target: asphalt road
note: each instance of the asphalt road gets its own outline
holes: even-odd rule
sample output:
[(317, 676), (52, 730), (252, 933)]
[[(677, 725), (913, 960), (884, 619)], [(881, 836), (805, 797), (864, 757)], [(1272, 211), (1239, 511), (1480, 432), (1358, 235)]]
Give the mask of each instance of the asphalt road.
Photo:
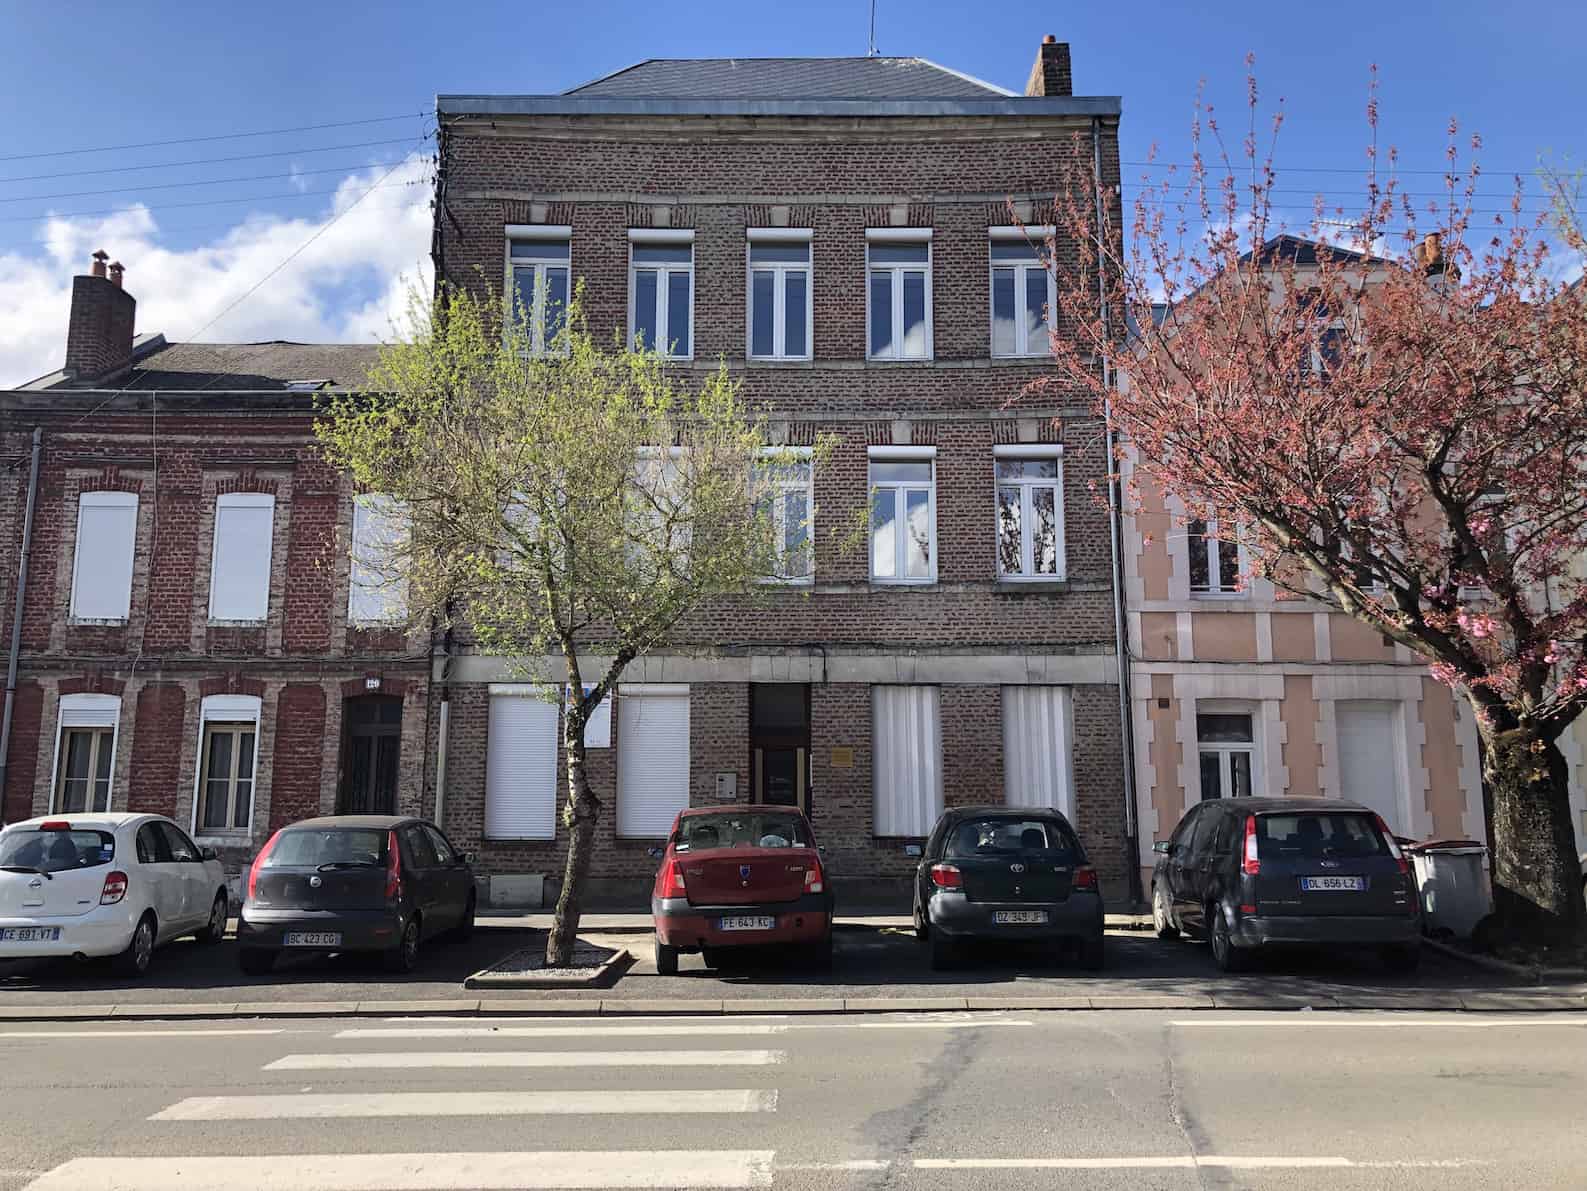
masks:
[(1587, 1183), (1587, 1014), (1506, 1017), (1432, 1013), (1099, 1013), (705, 1019), (390, 1019), (274, 1022), (11, 1025), (0, 1029), (0, 1093), (7, 1108), (0, 1189), (143, 1191), (525, 1187), (704, 1187), (993, 1189), (1012, 1188), (1578, 1188)]

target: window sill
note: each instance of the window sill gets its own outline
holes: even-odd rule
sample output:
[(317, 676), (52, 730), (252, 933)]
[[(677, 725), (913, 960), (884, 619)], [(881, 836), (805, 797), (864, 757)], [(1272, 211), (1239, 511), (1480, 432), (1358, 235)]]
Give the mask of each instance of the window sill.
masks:
[(128, 623), (128, 617), (108, 618), (69, 617), (67, 623), (69, 627), (125, 627)]
[(895, 358), (886, 358), (866, 357), (865, 362), (866, 367), (905, 367), (927, 365), (935, 362), (933, 356), (925, 357)]
[(747, 368), (792, 369), (809, 369), (814, 367), (815, 363), (813, 357), (798, 357), (777, 358), (769, 357), (749, 357), (745, 359), (744, 363)]
[(810, 590), (815, 586), (814, 575), (808, 576), (786, 578), (774, 577), (764, 577), (755, 581), (758, 586), (772, 589), (785, 588)]
[(897, 590), (926, 591), (934, 591), (938, 589), (939, 581), (935, 576), (929, 579), (907, 580), (890, 580), (873, 578), (869, 580), (869, 587), (872, 592)]
[(267, 618), (249, 619), (235, 619), (210, 617), (206, 623), (208, 628), (236, 628), (241, 629), (264, 628), (267, 624)]
[(1190, 592), (1190, 598), (1196, 601), (1219, 602), (1246, 601), (1250, 600), (1250, 593), (1245, 591), (1237, 592), (1220, 592), (1206, 591), (1204, 592)]
[(509, 836), (505, 837), (491, 836), (482, 836), (481, 844), (502, 844), (506, 845), (519, 844), (551, 844), (556, 842), (556, 838), (553, 834), (549, 836)]
[(405, 621), (364, 621), (348, 620), (348, 628), (353, 630), (370, 631), (390, 631), (405, 630), (407, 626)]
[(1072, 590), (1070, 581), (1063, 577), (1036, 577), (1000, 576), (995, 583), (995, 590), (1007, 594), (1021, 594), (1060, 593)]
[(253, 838), (251, 827), (226, 830), (210, 829), (202, 834), (195, 831), (192, 837), (195, 843), (201, 846), (210, 845), (228, 846), (247, 845), (251, 846)]

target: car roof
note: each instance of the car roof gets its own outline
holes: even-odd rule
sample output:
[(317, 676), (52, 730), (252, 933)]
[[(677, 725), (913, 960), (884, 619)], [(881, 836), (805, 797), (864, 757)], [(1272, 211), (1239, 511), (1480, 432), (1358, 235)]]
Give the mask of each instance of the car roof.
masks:
[(957, 807), (944, 811), (943, 821), (957, 821), (969, 818), (1028, 818), (1034, 816), (1049, 816), (1068, 822), (1067, 818), (1054, 807), (1013, 807), (1006, 805), (989, 805), (984, 805)]
[(1270, 796), (1266, 797), (1242, 797), (1223, 800), (1206, 800), (1233, 809), (1235, 813), (1254, 814), (1322, 812), (1336, 812), (1340, 811), (1373, 814), (1371, 809), (1359, 803), (1333, 798), (1311, 797)]
[(6, 829), (37, 827), (46, 822), (68, 822), (72, 828), (115, 830), (130, 824), (154, 820), (175, 822), (165, 815), (147, 812), (93, 812), (89, 813), (57, 813), (39, 816), (9, 824)]
[(339, 828), (390, 829), (422, 821), (413, 816), (387, 815), (339, 815), (318, 817), (299, 821), (286, 825), (283, 830), (303, 828), (322, 829)]
[(716, 814), (734, 814), (750, 812), (762, 812), (793, 813), (805, 819), (803, 811), (797, 807), (779, 804), (759, 803), (735, 803), (716, 806), (686, 808), (680, 812), (680, 818), (690, 818)]

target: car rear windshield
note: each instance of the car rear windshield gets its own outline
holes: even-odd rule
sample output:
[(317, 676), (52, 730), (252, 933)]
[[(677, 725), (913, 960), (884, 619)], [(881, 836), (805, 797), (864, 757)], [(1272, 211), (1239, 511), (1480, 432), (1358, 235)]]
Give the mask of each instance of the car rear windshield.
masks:
[(83, 829), (66, 831), (56, 830), (21, 829), (7, 832), (0, 838), (0, 869), (20, 869), (52, 874), (70, 870), (95, 867), (111, 863), (115, 856), (115, 837), (109, 832)]
[(1264, 859), (1362, 858), (1387, 854), (1388, 849), (1373, 818), (1359, 813), (1310, 812), (1306, 813), (1258, 815), (1257, 820), (1258, 855)]
[(325, 828), (321, 829), (295, 829), (283, 831), (264, 859), (262, 867), (316, 867), (328, 864), (356, 864), (385, 865), (389, 831), (377, 828)]
[(714, 814), (688, 817), (680, 824), (676, 843), (679, 850), (698, 851), (715, 848), (780, 848), (813, 846), (809, 831), (801, 815), (770, 812), (745, 814)]
[(1079, 859), (1079, 846), (1072, 836), (1055, 820), (1032, 818), (989, 817), (968, 820), (955, 827), (949, 834), (946, 850), (948, 857), (965, 859), (983, 856), (1023, 855), (1031, 853), (1060, 854), (1071, 859)]

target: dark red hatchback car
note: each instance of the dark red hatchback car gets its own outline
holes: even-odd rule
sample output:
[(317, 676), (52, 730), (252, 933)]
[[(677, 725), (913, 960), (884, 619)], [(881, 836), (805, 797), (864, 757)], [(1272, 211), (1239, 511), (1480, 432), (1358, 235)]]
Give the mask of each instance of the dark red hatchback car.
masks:
[(675, 821), (655, 879), (652, 902), (656, 938), (655, 959), (659, 974), (676, 974), (679, 954), (700, 952), (713, 967), (715, 954), (725, 949), (767, 945), (794, 949), (815, 966), (831, 965), (833, 901), (810, 825), (799, 810), (785, 806), (747, 805), (684, 810)]

